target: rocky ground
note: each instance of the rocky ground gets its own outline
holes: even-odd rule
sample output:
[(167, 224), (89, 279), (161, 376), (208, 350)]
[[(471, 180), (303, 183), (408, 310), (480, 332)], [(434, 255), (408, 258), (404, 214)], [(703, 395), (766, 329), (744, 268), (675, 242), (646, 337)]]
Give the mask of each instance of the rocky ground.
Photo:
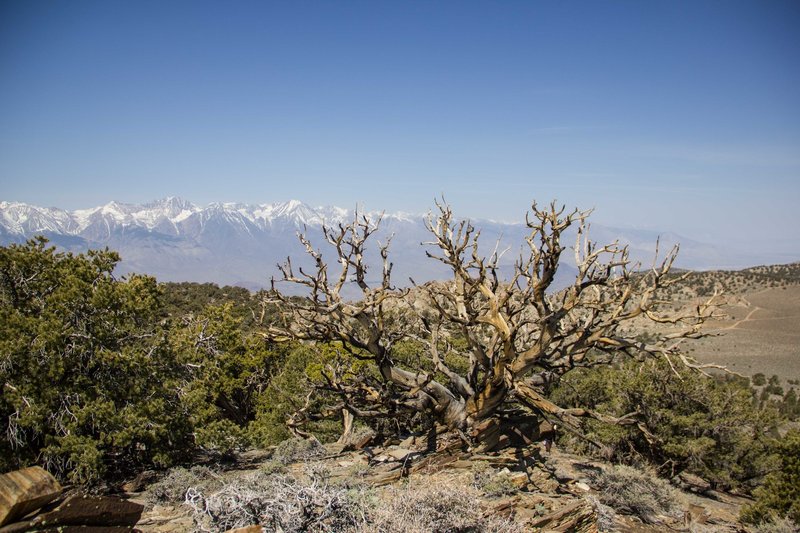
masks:
[(147, 506), (136, 527), (144, 532), (223, 531), (258, 523), (268, 531), (377, 531), (398, 532), (449, 531), (619, 531), (642, 532), (679, 531), (706, 532), (745, 531), (736, 519), (744, 499), (712, 491), (701, 479), (686, 477), (668, 484), (643, 471), (600, 463), (553, 448), (549, 453), (539, 446), (481, 455), (446, 449), (432, 454), (421, 453), (413, 439), (392, 446), (345, 451), (338, 445), (328, 445), (285, 455), (279, 451), (249, 451), (224, 468), (207, 466), (175, 470), (151, 484), (128, 483), (129, 498)]

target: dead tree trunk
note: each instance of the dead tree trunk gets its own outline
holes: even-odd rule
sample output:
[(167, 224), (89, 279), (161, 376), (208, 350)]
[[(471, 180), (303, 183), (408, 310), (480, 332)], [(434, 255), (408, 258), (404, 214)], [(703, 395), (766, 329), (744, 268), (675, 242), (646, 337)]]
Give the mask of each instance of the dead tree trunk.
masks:
[[(336, 256), (339, 273), (331, 273), (322, 255), (302, 233), (299, 239), (316, 266), (312, 270), (295, 269), (289, 259), (281, 268), (282, 280), (274, 280), (269, 302), (279, 305), (283, 322), (266, 333), (273, 340), (294, 339), (333, 343), (348, 354), (352, 361), (372, 361), (379, 377), (363, 372), (340, 372), (330, 367), (323, 373), (325, 389), (353, 415), (366, 418), (397, 412), (428, 412), (446, 431), (456, 431), (475, 447), (488, 450), (514, 443), (538, 440), (538, 420), (560, 421), (567, 431), (578, 431), (577, 417), (593, 417), (611, 423), (636, 424), (633, 416), (617, 419), (587, 410), (562, 409), (545, 399), (548, 388), (571, 370), (609, 364), (618, 356), (658, 357), (699, 368), (678, 351), (678, 340), (699, 336), (699, 326), (714, 312), (713, 298), (690, 314), (661, 313), (656, 292), (680, 279), (668, 274), (678, 251), (676, 247), (648, 271), (632, 271), (626, 248), (614, 244), (598, 247), (587, 238), (587, 212), (567, 212), (553, 204), (543, 210), (534, 205), (526, 220), (529, 231), (509, 279), (500, 276), (500, 252), (482, 256), (478, 246), (479, 234), (468, 221), (455, 222), (449, 206), (437, 204), (438, 214), (429, 216), (426, 225), (432, 237), (427, 256), (446, 265), (453, 275), (449, 281), (432, 282), (409, 289), (397, 289), (391, 285), (392, 264), (388, 258), (388, 241), (378, 247), (382, 271), (379, 283), (367, 283), (366, 244), (381, 223), (358, 214), (352, 223), (324, 229), (325, 238)], [(573, 251), (577, 272), (574, 282), (560, 292), (551, 290), (564, 250), (562, 234), (573, 225), (578, 229)], [(649, 345), (628, 337), (623, 325), (640, 318), (673, 325), (672, 332)], [(300, 300), (283, 297), (276, 281), (306, 287), (307, 299)], [(399, 363), (394, 351), (401, 343), (415, 347), (418, 363)], [(361, 290), (361, 298), (350, 302), (342, 298), (342, 288), (352, 282)], [(353, 422), (345, 417), (346, 433)]]

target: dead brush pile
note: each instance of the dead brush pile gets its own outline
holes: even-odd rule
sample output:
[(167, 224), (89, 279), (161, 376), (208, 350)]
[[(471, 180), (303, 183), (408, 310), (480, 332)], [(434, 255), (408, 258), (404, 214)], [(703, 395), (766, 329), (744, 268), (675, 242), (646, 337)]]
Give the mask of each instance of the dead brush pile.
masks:
[(676, 498), (676, 492), (668, 483), (654, 474), (641, 471), (635, 468), (623, 465), (609, 467), (591, 475), (592, 485), (596, 490), (599, 502), (621, 513), (635, 515), (648, 523), (660, 523), (659, 517), (673, 517), (679, 515), (679, 508)]
[(486, 532), (511, 533), (521, 531), (522, 526), (510, 519), (487, 513), (478, 504), (481, 492), (468, 484), (459, 483), (453, 478), (430, 478), (428, 483), (421, 485), (410, 483), (389, 487), (382, 494), (380, 504), (371, 508), (369, 514), (371, 525), (358, 531), (374, 533), (437, 532)]
[(452, 479), (437, 479), (423, 485), (409, 483), (383, 488), (373, 488), (363, 484), (332, 482), (327, 471), (314, 465), (308, 465), (305, 472), (298, 476), (282, 473), (255, 472), (227, 483), (221, 489), (205, 494), (201, 488), (191, 487), (186, 491), (186, 502), (192, 509), (195, 530), (204, 532), (221, 531), (259, 523), (268, 532), (414, 533), (467, 531), (509, 533), (521, 530), (521, 525), (507, 519), (486, 514), (477, 503), (481, 493), (473, 487), (453, 483)]

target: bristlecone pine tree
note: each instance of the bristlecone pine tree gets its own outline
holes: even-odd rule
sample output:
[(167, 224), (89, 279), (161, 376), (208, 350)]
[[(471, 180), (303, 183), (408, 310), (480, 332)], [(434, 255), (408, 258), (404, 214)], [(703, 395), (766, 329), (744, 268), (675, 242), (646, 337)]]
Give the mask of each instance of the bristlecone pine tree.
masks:
[[(575, 368), (608, 365), (621, 354), (636, 358), (662, 357), (674, 364), (702, 368), (679, 351), (678, 345), (683, 338), (701, 336), (700, 325), (715, 312), (712, 299), (688, 313), (662, 312), (657, 292), (680, 279), (668, 274), (677, 254), (677, 246), (648, 270), (638, 271), (629, 261), (627, 248), (612, 244), (600, 247), (588, 240), (587, 212), (558, 208), (554, 202), (542, 210), (535, 203), (525, 219), (529, 231), (509, 278), (501, 277), (499, 252), (484, 257), (478, 249), (480, 233), (467, 221), (456, 221), (448, 204), (436, 203), (436, 213), (429, 215), (425, 223), (432, 237), (427, 256), (448, 266), (453, 278), (446, 282), (432, 282), (406, 290), (392, 286), (388, 243), (376, 246), (382, 260), (382, 273), (377, 284), (368, 283), (365, 252), (381, 221), (356, 213), (353, 223), (324, 228), (324, 235), (339, 264), (336, 273), (302, 232), (298, 238), (316, 265), (311, 269), (294, 268), (290, 259), (280, 267), (283, 279), (274, 280), (270, 300), (282, 309), (282, 320), (265, 334), (273, 340), (333, 341), (353, 357), (374, 364), (374, 373), (349, 374), (331, 366), (325, 371), (323, 388), (333, 393), (339, 402), (324, 411), (344, 414), (345, 428), (352, 427), (352, 417), (377, 417), (404, 412), (428, 413), (435, 422), (434, 431), (456, 433), (474, 449), (486, 451), (538, 439), (539, 423), (546, 420), (580, 435), (578, 417), (591, 417), (615, 424), (639, 424), (639, 412), (616, 418), (586, 409), (564, 409), (545, 398), (551, 385)], [(551, 289), (565, 249), (561, 238), (569, 226), (578, 227), (574, 251), (577, 273), (573, 283), (561, 291)], [(637, 341), (624, 325), (635, 319), (668, 325), (651, 344)], [(402, 364), (393, 350), (409, 340), (420, 349), (415, 364)], [(307, 298), (289, 298), (277, 289), (276, 282), (304, 287)], [(353, 281), (361, 289), (360, 299), (349, 301), (342, 296), (342, 289)], [(302, 408), (288, 423), (297, 430), (313, 416)]]

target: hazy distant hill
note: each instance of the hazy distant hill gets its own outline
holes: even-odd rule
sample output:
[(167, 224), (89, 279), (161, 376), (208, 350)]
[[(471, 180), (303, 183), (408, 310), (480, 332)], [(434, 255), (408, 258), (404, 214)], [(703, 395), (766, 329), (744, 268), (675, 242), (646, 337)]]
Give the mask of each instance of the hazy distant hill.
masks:
[[(60, 248), (76, 252), (105, 247), (119, 251), (122, 256), (121, 272), (140, 272), (154, 275), (163, 281), (206, 281), (256, 288), (266, 286), (276, 270), (275, 265), (290, 255), (295, 259), (303, 255), (295, 234), (305, 227), (313, 242), (325, 250), (321, 233), (321, 224), (348, 221), (353, 217), (352, 211), (332, 206), (313, 208), (298, 201), (253, 205), (234, 203), (215, 203), (200, 207), (175, 197), (169, 197), (149, 204), (137, 205), (112, 202), (100, 207), (70, 211), (12, 202), (0, 202), (0, 244), (19, 242), (42, 233)], [(445, 277), (446, 273), (437, 262), (426, 259), (421, 242), (429, 240), (422, 215), (395, 213), (386, 214), (376, 240), (384, 241), (392, 233), (391, 257), (395, 264), (394, 278), (398, 284), (406, 284), (409, 277), (419, 282)], [(677, 265), (684, 268), (701, 269), (743, 267), (771, 261), (737, 254), (672, 234), (661, 234), (661, 244), (664, 251), (677, 242), (681, 242), (681, 254)], [(617, 240), (630, 246), (631, 256), (648, 264), (652, 259), (658, 232), (618, 229), (591, 224), (591, 239), (604, 243)], [(499, 238), (502, 248), (510, 247), (503, 260), (510, 268), (526, 232), (525, 224), (510, 224), (476, 219), (473, 224), (482, 230), (482, 243), (488, 252)], [(571, 273), (572, 253), (567, 253), (562, 275), (566, 279)], [(565, 236), (568, 245), (573, 242), (573, 234)]]

